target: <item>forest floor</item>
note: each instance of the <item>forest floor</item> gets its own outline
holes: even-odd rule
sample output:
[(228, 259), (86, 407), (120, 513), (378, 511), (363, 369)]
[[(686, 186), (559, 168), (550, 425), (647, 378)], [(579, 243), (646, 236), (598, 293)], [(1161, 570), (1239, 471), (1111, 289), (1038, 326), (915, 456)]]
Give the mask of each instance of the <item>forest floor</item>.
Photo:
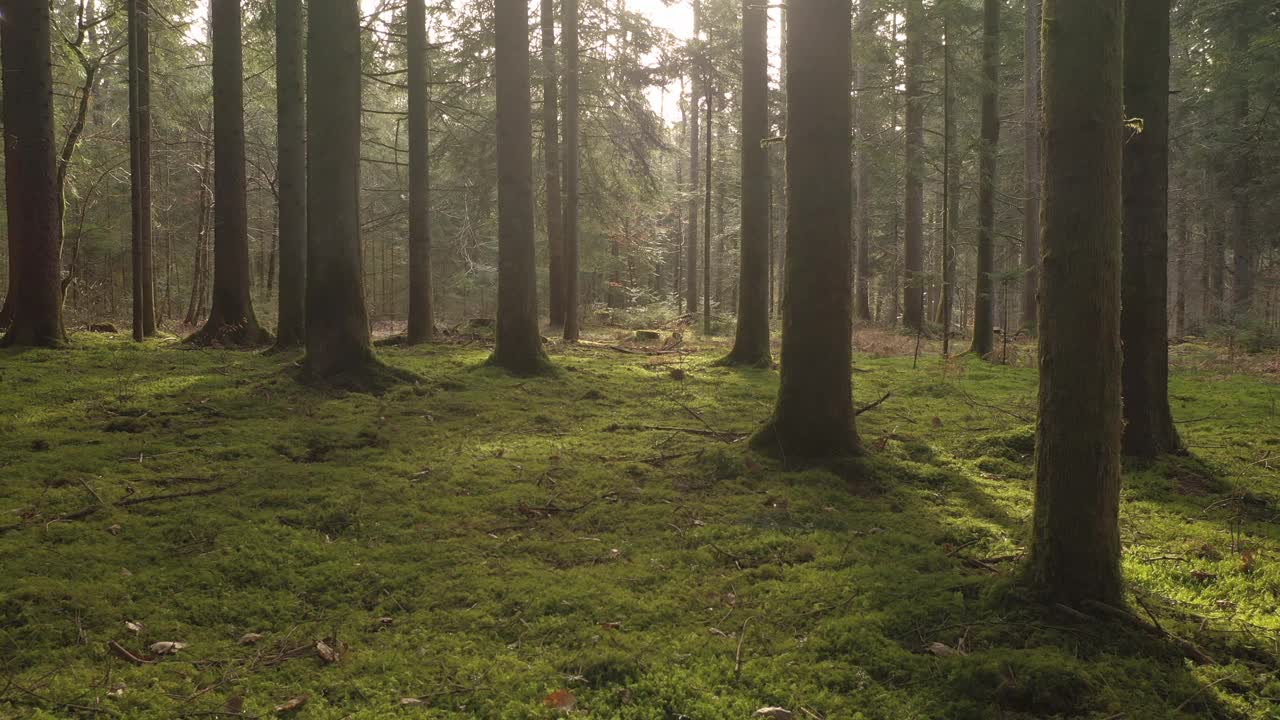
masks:
[(170, 339), (134, 345), (122, 337), (77, 334), (71, 351), (0, 352), (0, 718), (124, 717), (481, 718), (745, 719), (767, 705), (813, 720), (941, 718), (1280, 718), (1280, 357), (1235, 357), (1201, 344), (1175, 346), (1171, 402), (1191, 455), (1125, 471), (1122, 508), (1124, 564), (1134, 614), (1199, 647), (1214, 663), (1187, 660), (1186, 646), (1130, 624), (1033, 606), (1013, 584), (1031, 512), (1030, 467), (1036, 382), (1027, 347), (1014, 347), (1009, 366), (964, 357), (944, 364), (928, 344), (914, 369), (911, 340), (881, 333), (861, 338), (854, 379), (859, 406), (890, 396), (858, 419), (868, 458), (831, 470), (788, 471), (749, 452), (741, 440), (769, 414), (777, 372), (714, 368), (715, 343), (686, 354), (647, 355), (617, 334), (574, 348), (550, 345), (556, 376), (518, 380), (481, 366), (488, 348), (468, 339), (417, 348), (381, 348), (382, 358), (423, 378), (378, 397), (329, 393), (294, 382), (297, 355), (185, 349)]

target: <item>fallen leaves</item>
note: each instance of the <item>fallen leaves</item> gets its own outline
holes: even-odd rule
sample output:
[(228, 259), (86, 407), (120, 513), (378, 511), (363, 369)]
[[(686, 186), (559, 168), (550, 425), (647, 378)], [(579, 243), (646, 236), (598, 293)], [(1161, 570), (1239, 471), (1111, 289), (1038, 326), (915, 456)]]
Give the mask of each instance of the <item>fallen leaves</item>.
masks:
[(317, 640), (315, 644), (316, 654), (325, 662), (329, 664), (334, 664), (340, 661), (340, 654), (331, 646), (322, 640)]
[(242, 635), (238, 642), (241, 645), (254, 645), (264, 637), (262, 634), (250, 632)]
[(185, 643), (173, 641), (160, 641), (152, 644), (148, 647), (149, 651), (157, 655), (172, 655), (176, 654), (187, 647)]
[(791, 720), (795, 714), (783, 707), (764, 707), (760, 708), (753, 713), (753, 717), (769, 720)]
[(309, 695), (301, 695), (292, 698), (274, 708), (274, 712), (278, 714), (282, 714), (294, 712), (300, 709), (306, 704), (309, 699)]
[(566, 713), (572, 710), (576, 706), (577, 700), (575, 696), (567, 689), (558, 689), (548, 694), (543, 700), (544, 706)]

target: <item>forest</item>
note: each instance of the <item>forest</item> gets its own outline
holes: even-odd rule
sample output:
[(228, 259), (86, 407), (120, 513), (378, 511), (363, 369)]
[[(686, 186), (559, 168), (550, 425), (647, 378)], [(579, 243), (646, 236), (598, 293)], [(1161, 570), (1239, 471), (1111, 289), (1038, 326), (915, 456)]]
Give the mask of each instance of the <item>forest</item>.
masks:
[(1280, 719), (1280, 85), (1280, 4), (1252, 0), (0, 0), (0, 183), (0, 719), (135, 718), (778, 720)]

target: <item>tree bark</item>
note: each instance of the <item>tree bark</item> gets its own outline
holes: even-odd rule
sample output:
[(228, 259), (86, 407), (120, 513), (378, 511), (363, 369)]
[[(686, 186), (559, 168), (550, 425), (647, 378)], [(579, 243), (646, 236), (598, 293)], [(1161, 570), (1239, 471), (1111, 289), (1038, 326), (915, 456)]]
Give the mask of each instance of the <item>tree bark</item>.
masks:
[(703, 335), (708, 337), (712, 335), (712, 314), (711, 305), (712, 271), (711, 255), (712, 237), (711, 211), (712, 207), (712, 174), (713, 156), (712, 147), (714, 132), (713, 122), (714, 118), (714, 107), (712, 83), (710, 77), (704, 77), (704, 87), (706, 108), (705, 131), (704, 191), (703, 214), (703, 252), (702, 265)]
[[(698, 296), (699, 196), (701, 167), (700, 156), (701, 151), (700, 106), (699, 100), (701, 96), (699, 78), (701, 71), (699, 58), (695, 56), (691, 60), (695, 65), (690, 71), (690, 104), (688, 134), (690, 157), (688, 199), (689, 222), (687, 227), (685, 269), (687, 286), (686, 291), (686, 313), (695, 314), (698, 308)], [(698, 44), (701, 26), (701, 0), (693, 0), (694, 30), (691, 48)]]
[(790, 460), (839, 457), (860, 452), (852, 402), (851, 371), (852, 339), (852, 293), (850, 257), (850, 227), (852, 204), (851, 141), (851, 2), (847, 0), (792, 0), (788, 8), (788, 111), (786, 140), (788, 204), (781, 382), (774, 414), (752, 440), (754, 447)]
[(565, 288), (563, 218), (559, 129), (559, 108), (558, 87), (560, 80), (556, 53), (554, 0), (541, 0), (541, 22), (543, 70), (543, 151), (544, 159), (549, 268), (549, 317), (551, 327), (562, 327), (565, 323)]
[(252, 304), (247, 209), (243, 104), (242, 22), (240, 0), (211, 0), (211, 43), (213, 51), (214, 117), (214, 269), (212, 306), (206, 324), (187, 340), (200, 345), (255, 346), (270, 342), (271, 335), (259, 326)]
[(981, 98), (981, 136), (979, 151), (978, 227), (974, 333), (972, 351), (980, 357), (987, 357), (994, 349), (994, 243), (996, 165), (999, 134), (998, 100), (999, 40), (999, 17), (1001, 0), (984, 0), (983, 49), (982, 53), (983, 71)]
[[(857, 320), (867, 322), (872, 320), (870, 301), (870, 285), (871, 279), (870, 258), (871, 196), (870, 189), (871, 165), (867, 157), (869, 140), (874, 131), (870, 118), (865, 91), (859, 90), (855, 93), (854, 118), (856, 141), (854, 160), (855, 215), (853, 223), (854, 241), (856, 254), (854, 315)], [(860, 0), (857, 14), (856, 31), (858, 42), (869, 46), (874, 40), (875, 15), (866, 0)], [(862, 89), (866, 83), (867, 48), (859, 47), (854, 72), (854, 86)]]
[(1131, 132), (1124, 143), (1123, 194), (1121, 333), (1123, 352), (1122, 391), (1124, 402), (1124, 423), (1122, 447), (1126, 455), (1148, 459), (1177, 450), (1181, 446), (1168, 402), (1168, 230), (1169, 150), (1168, 146), (1170, 45), (1169, 0), (1125, 0), (1124, 73), (1124, 113), (1143, 120), (1141, 132)]
[(303, 368), (307, 376), (322, 381), (360, 385), (376, 364), (371, 346), (363, 279), (359, 195), (360, 181), (361, 51), (359, 0), (331, 0), (309, 4), (306, 78), (308, 119), (307, 180), (308, 242), (307, 254), (306, 355)]
[(435, 331), (432, 305), (429, 160), (428, 95), (429, 90), (425, 0), (408, 0), (406, 16), (408, 26), (408, 76), (410, 185), (409, 190), (409, 297), (407, 341), (410, 345), (430, 341)]
[[(1231, 194), (1230, 227), (1234, 270), (1231, 298), (1231, 322), (1237, 326), (1247, 321), (1250, 314), (1254, 283), (1254, 252), (1251, 234), (1251, 213), (1250, 188), (1253, 178), (1253, 153), (1257, 151), (1241, 138), (1233, 152), (1231, 163)], [(1234, 21), (1232, 51), (1235, 56), (1233, 65), (1238, 69), (1231, 81), (1231, 97), (1233, 125), (1241, 133), (1249, 132), (1249, 113), (1250, 103), (1248, 54), (1252, 27), (1242, 11)]]
[(62, 320), (58, 220), (50, 48), (51, 36), (49, 0), (0, 0), (0, 63), (3, 69), (3, 115), (5, 150), (6, 204), (9, 238), (11, 321), (0, 347), (28, 346), (57, 347), (65, 344), (66, 338)]
[(133, 338), (138, 341), (156, 334), (153, 277), (153, 237), (151, 187), (151, 155), (152, 125), (150, 105), (150, 79), (149, 0), (127, 0), (128, 45), (130, 157), (131, 161), (132, 271)]
[[(496, 342), (489, 362), (519, 376), (544, 372), (549, 365), (538, 329), (532, 188), (532, 164), (528, 8), (525, 0), (496, 0), (496, 44), (499, 266)], [(566, 0), (565, 37), (570, 77), (576, 75), (576, 0)], [(576, 159), (567, 163), (573, 168), (569, 191), (571, 208), (576, 211)], [(576, 76), (570, 83), (566, 114), (576, 113)], [(576, 124), (566, 122), (568, 148), (576, 154)], [(577, 313), (570, 307), (571, 318), (566, 321), (566, 335), (577, 332)], [(565, 249), (576, 251), (576, 243), (570, 242)], [(574, 258), (569, 258), (568, 268), (575, 268)], [(569, 235), (576, 234), (576, 223)]]
[(771, 362), (769, 315), (769, 191), (770, 181), (768, 151), (764, 143), (768, 133), (768, 83), (767, 8), (755, 0), (742, 0), (743, 71), (741, 103), (742, 109), (740, 235), (741, 248), (736, 331), (733, 348), (725, 359), (726, 364), (768, 368)]
[(1073, 604), (1089, 599), (1117, 605), (1122, 601), (1119, 527), (1121, 407), (1120, 287), (1121, 173), (1123, 117), (1122, 0), (1044, 0), (1044, 176), (1039, 365), (1041, 370), (1035, 463), (1035, 497), (1027, 579), (1034, 591), (1046, 599)]
[(924, 162), (924, 130), (923, 117), (925, 100), (922, 79), (924, 70), (923, 43), (925, 20), (922, 0), (907, 0), (905, 18), (906, 49), (905, 66), (905, 169), (906, 175), (904, 205), (904, 271), (905, 281), (903, 311), (903, 326), (913, 330), (922, 330), (924, 326), (923, 296), (924, 292), (923, 202)]
[(565, 288), (564, 305), (565, 320), (563, 337), (566, 341), (576, 342), (580, 335), (579, 244), (580, 159), (579, 140), (580, 104), (579, 49), (579, 0), (563, 0), (562, 39), (565, 62), (564, 151), (564, 184), (565, 200), (563, 230)]
[(1023, 126), (1024, 130), (1023, 235), (1022, 264), (1025, 273), (1022, 287), (1021, 308), (1022, 326), (1034, 335), (1036, 330), (1040, 255), (1040, 225), (1041, 139), (1040, 135), (1041, 109), (1040, 64), (1041, 0), (1026, 0), (1024, 43), (1024, 93)]
[(278, 0), (276, 10), (277, 62), (276, 66), (279, 200), (279, 272), (277, 348), (301, 347), (305, 341), (307, 246), (307, 145), (306, 135), (304, 31), (302, 0)]

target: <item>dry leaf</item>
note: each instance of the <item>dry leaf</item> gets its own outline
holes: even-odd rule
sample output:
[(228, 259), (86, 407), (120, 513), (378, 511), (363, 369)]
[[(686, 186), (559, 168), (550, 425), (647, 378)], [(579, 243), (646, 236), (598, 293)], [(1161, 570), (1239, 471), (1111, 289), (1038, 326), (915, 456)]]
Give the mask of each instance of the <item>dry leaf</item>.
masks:
[(162, 641), (151, 644), (149, 647), (149, 651), (157, 655), (169, 655), (176, 654), (187, 646), (184, 642)]
[(322, 640), (318, 640), (315, 644), (315, 649), (319, 657), (327, 663), (337, 663), (340, 658), (339, 653), (332, 647)]
[(108, 696), (116, 698), (122, 697), (125, 693), (127, 686), (123, 684), (116, 684), (112, 689), (107, 692)]
[(301, 695), (290, 699), (274, 708), (274, 712), (279, 713), (286, 713), (296, 711), (305, 705), (309, 698), (307, 695)]
[(243, 635), (238, 642), (242, 645), (251, 645), (256, 643), (263, 638), (262, 634), (250, 632)]
[(569, 691), (565, 689), (559, 689), (549, 694), (543, 699), (544, 706), (566, 712), (572, 710), (576, 704), (576, 697)]
[(600, 627), (609, 630), (622, 630), (622, 622), (606, 622), (608, 621), (598, 623)]
[(377, 619), (378, 623), (384, 626), (389, 626), (394, 623), (394, 619), (389, 616), (385, 616)]
[(793, 712), (780, 707), (762, 707), (753, 713), (753, 717), (761, 718), (765, 718), (769, 720), (791, 720), (794, 716)]
[(940, 657), (948, 657), (960, 654), (957, 650), (941, 642), (933, 642), (928, 647), (928, 651), (933, 654)]
[(114, 536), (118, 536), (123, 528), (118, 524), (113, 524), (107, 528), (108, 532)]
[(421, 698), (415, 697), (405, 697), (400, 699), (399, 704), (403, 706), (417, 706), (425, 704)]
[(131, 621), (125, 621), (125, 628), (134, 634), (140, 634), (145, 630), (145, 626), (141, 622)]

